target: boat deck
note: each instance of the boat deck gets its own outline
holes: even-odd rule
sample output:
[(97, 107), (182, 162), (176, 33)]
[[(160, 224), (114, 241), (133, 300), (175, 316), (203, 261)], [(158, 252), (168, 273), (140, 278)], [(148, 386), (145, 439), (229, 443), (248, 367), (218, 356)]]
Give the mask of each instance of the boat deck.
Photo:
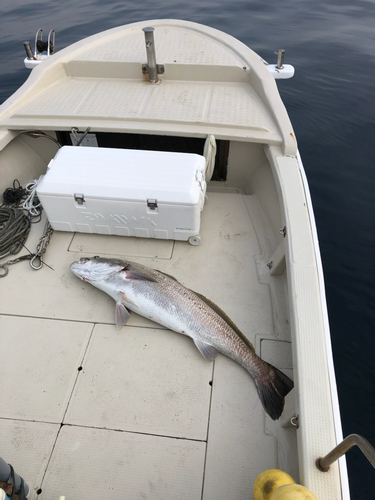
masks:
[(88, 126), (97, 131), (170, 134), (188, 137), (206, 137), (208, 131), (218, 139), (232, 139), (279, 146), (288, 149), (289, 154), (295, 154), (296, 144), (291, 126), (280, 100), (271, 97), (276, 88), (274, 80), (262, 59), (238, 41), (229, 36), (211, 29), (183, 21), (154, 20), (157, 63), (163, 67), (158, 84), (150, 84), (144, 69), (147, 57), (142, 23), (116, 28), (77, 43), (55, 54), (33, 71), (25, 85), (1, 108), (0, 124), (11, 130), (37, 129), (44, 130), (71, 130), (72, 126), (84, 129)]
[[(264, 413), (251, 378), (240, 366), (220, 354), (212, 364), (203, 358), (190, 339), (167, 330), (133, 313), (127, 325), (118, 331), (114, 324), (114, 301), (104, 293), (76, 278), (69, 270), (69, 264), (85, 255), (95, 255), (126, 258), (171, 274), (185, 285), (205, 295), (219, 305), (248, 337), (260, 355), (291, 376), (292, 364), (282, 278), (278, 292), (262, 278), (267, 243), (258, 238), (256, 228), (264, 221), (256, 198), (228, 189), (214, 189), (208, 193), (208, 200), (202, 213), (202, 245), (193, 247), (190, 243), (55, 232), (45, 256), (48, 266), (35, 273), (25, 261), (13, 266), (1, 284), (0, 322), (4, 348), (0, 371), (0, 389), (3, 401), (0, 411), (0, 435), (2, 455), (30, 485), (29, 499), (42, 498), (53, 499), (65, 494), (67, 499), (79, 498), (226, 499), (251, 498), (254, 479), (264, 469), (283, 467), (298, 479), (297, 458), (291, 459), (284, 441), (291, 440), (291, 451), (296, 447), (294, 431), (283, 430)], [(34, 227), (26, 245), (33, 250), (42, 227)]]
[[(110, 122), (112, 129), (119, 132), (129, 128), (141, 132), (151, 124), (174, 133), (190, 134), (194, 127), (204, 136), (208, 128), (218, 138), (238, 137), (245, 138), (250, 137), (254, 140), (265, 143), (281, 144), (281, 136), (269, 112), (257, 94), (247, 82), (242, 82), (242, 74), (239, 75), (239, 81), (225, 82), (189, 81), (187, 74), (185, 80), (165, 80), (162, 85), (152, 85), (135, 77), (131, 78), (105, 78), (102, 74), (94, 73), (88, 77), (68, 65), (60, 81), (44, 91), (41, 95), (33, 96), (3, 122), (12, 129), (35, 127), (45, 129), (57, 127), (64, 130), (73, 123), (83, 127), (88, 122), (98, 130), (105, 130)], [(113, 67), (108, 63), (107, 73), (113, 73)], [(221, 111), (231, 109), (230, 113)]]

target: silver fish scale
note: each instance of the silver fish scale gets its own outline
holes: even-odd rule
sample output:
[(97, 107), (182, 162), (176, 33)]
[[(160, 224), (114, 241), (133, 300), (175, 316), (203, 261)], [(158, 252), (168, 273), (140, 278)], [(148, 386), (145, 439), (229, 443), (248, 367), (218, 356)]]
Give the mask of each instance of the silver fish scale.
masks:
[[(241, 365), (253, 375), (261, 376), (262, 371), (267, 375), (269, 371), (269, 365), (262, 361), (245, 343), (226, 321), (198, 296), (175, 280), (160, 272), (140, 265), (131, 263), (130, 269), (143, 274), (155, 280), (155, 282), (135, 280), (131, 281), (131, 285), (135, 293), (139, 293), (165, 312), (165, 317), (170, 318), (170, 323), (162, 323), (167, 327), (213, 346), (221, 353), (229, 357)], [(176, 322), (184, 327), (176, 330)]]

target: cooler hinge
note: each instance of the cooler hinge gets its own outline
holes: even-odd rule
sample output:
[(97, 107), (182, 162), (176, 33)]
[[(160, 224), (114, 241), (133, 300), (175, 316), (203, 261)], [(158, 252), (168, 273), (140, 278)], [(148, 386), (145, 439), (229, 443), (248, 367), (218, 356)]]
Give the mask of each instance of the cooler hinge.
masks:
[(74, 196), (74, 198), (78, 205), (83, 205), (84, 201), (85, 203), (84, 194), (75, 193)]
[(152, 210), (156, 210), (157, 206), (158, 208), (157, 201), (156, 199), (147, 199), (147, 204), (148, 208), (150, 208)]

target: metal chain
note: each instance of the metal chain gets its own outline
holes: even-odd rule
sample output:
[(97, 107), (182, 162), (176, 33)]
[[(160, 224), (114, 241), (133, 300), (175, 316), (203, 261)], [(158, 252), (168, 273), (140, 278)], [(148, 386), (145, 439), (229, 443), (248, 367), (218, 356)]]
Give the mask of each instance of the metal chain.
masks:
[[(30, 261), (30, 266), (35, 270), (39, 270), (43, 266), (43, 262), (42, 257), (45, 252), (50, 241), (54, 230), (53, 229), (47, 219), (43, 233), (41, 237), (37, 246), (36, 251), (34, 255)], [(39, 261), (39, 263), (35, 265), (35, 261)]]
[[(25, 260), (30, 260), (30, 265), (34, 270), (38, 270), (44, 265), (42, 258), (43, 255), (46, 251), (47, 247), (50, 242), (53, 233), (53, 229), (47, 219), (43, 233), (40, 239), (34, 254), (31, 253), (6, 262), (2, 264), (0, 264), (0, 278), (6, 277), (9, 272), (8, 266), (12, 265)], [(35, 261), (40, 261), (36, 264)]]

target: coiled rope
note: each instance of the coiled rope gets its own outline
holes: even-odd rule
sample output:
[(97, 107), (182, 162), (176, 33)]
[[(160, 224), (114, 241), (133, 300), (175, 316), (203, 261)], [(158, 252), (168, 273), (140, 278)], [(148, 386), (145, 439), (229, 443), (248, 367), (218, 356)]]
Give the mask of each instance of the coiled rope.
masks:
[(41, 175), (38, 179), (31, 182), (26, 185), (25, 192), (27, 196), (22, 206), (26, 210), (28, 211), (31, 218), (40, 216), (42, 211), (42, 206), (37, 196), (36, 190), (38, 185), (41, 181), (45, 175)]
[(27, 238), (31, 227), (31, 218), (20, 209), (11, 207), (0, 207), (0, 259), (1, 259), (11, 254), (17, 254), (22, 249)]
[[(14, 208), (22, 208), (28, 211), (27, 215), (31, 220), (33, 222), (39, 222), (40, 220), (42, 210), (42, 206), (37, 196), (36, 191), (37, 186), (41, 181), (44, 175), (41, 175), (38, 179), (28, 183), (25, 189), (20, 185), (19, 181), (15, 179), (12, 187), (6, 189), (3, 194), (3, 203), (2, 207), (9, 205)], [(35, 217), (39, 220), (34, 221)]]
[[(43, 176), (41, 176), (38, 180), (34, 180), (27, 185), (24, 190), (17, 179), (13, 182), (13, 187), (6, 189), (3, 194), (3, 203), (0, 207), (0, 260), (12, 254), (18, 254), (25, 245), (24, 244), (29, 234), (32, 222), (39, 222), (41, 217), (42, 207), (36, 194), (36, 188)], [(28, 254), (0, 265), (0, 269), (4, 270), (0, 272), (0, 278), (6, 276), (8, 272), (7, 265), (28, 259), (32, 259), (35, 255), (30, 252)]]
[(9, 188), (6, 189), (3, 194), (3, 198), (4, 204), (8, 205), (12, 205), (13, 207), (17, 207), (24, 198), (26, 195), (26, 190), (22, 187), (17, 179), (16, 178), (13, 182), (13, 187)]

